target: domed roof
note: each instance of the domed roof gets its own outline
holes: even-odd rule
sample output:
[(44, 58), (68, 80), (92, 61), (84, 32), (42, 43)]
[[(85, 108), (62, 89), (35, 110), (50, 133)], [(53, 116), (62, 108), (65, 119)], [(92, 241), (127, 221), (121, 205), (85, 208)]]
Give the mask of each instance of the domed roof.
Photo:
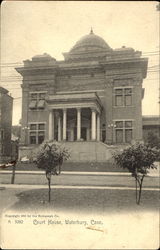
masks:
[(105, 41), (104, 39), (99, 36), (98, 36), (94, 34), (92, 28), (90, 34), (84, 36), (79, 40), (78, 40), (74, 46), (70, 51), (71, 53), (78, 52), (84, 50), (82, 51), (91, 50), (89, 51), (94, 50), (111, 50), (111, 49)]

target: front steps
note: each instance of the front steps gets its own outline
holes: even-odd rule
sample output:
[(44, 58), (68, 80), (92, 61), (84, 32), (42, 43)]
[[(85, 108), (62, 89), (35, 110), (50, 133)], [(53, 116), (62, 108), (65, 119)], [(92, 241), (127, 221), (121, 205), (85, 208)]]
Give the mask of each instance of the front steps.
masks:
[(92, 142), (86, 141), (84, 142), (64, 142), (62, 145), (69, 149), (71, 156), (68, 162), (100, 162), (113, 161), (112, 154), (117, 151), (117, 148), (114, 146), (109, 146), (101, 142)]
[[(120, 151), (122, 148), (115, 145), (108, 145), (101, 142), (85, 141), (76, 141), (74, 142), (61, 142), (61, 145), (69, 149), (70, 154), (71, 156), (68, 160), (67, 162), (93, 162), (91, 163), (98, 162), (113, 162), (113, 154)], [(36, 146), (20, 146), (19, 149), (19, 159), (26, 157), (32, 161), (38, 148), (37, 144)]]

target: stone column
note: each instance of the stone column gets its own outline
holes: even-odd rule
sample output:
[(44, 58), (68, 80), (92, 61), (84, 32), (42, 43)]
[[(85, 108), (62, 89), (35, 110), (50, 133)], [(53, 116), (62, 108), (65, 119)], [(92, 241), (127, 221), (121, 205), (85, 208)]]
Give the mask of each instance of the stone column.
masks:
[(77, 140), (80, 140), (81, 138), (81, 110), (79, 107), (77, 110)]
[(54, 114), (53, 110), (50, 110), (49, 113), (49, 137), (48, 135), (49, 139), (50, 140), (54, 139)]
[(96, 140), (96, 112), (93, 108), (92, 110), (91, 119), (91, 130), (92, 130), (91, 134), (91, 138), (92, 140)]
[(58, 119), (58, 141), (61, 141), (61, 116), (59, 114)]
[(63, 140), (66, 140), (66, 136), (67, 128), (66, 129), (67, 125), (67, 110), (65, 109), (63, 109)]
[(97, 141), (100, 141), (100, 115), (101, 114), (97, 113)]

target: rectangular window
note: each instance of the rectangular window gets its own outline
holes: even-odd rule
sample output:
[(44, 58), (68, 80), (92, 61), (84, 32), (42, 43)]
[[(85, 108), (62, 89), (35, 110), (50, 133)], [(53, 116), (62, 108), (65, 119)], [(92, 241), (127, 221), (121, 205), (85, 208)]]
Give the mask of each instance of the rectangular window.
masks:
[(132, 121), (125, 121), (125, 128), (129, 128), (132, 127)]
[(36, 93), (31, 93), (31, 100), (37, 100), (38, 96), (38, 94)]
[(125, 132), (125, 141), (126, 143), (130, 143), (132, 139), (132, 129), (126, 129)]
[(40, 144), (44, 141), (45, 135), (44, 131), (39, 131), (38, 134), (38, 144)]
[(121, 89), (116, 89), (115, 92), (115, 105), (118, 106), (122, 106), (123, 104), (123, 90)]
[(39, 100), (45, 100), (45, 95), (47, 94), (43, 93), (39, 93)]
[(38, 129), (41, 130), (45, 130), (45, 124), (38, 124)]
[(131, 143), (133, 134), (133, 122), (131, 121), (116, 121), (115, 124), (115, 131), (116, 143)]
[(123, 130), (121, 129), (122, 130), (117, 129), (116, 132), (116, 142), (119, 143), (123, 143)]
[(116, 127), (117, 128), (123, 128), (123, 121), (116, 121), (116, 125), (115, 123)]
[(30, 132), (29, 136), (30, 140), (30, 144), (40, 144), (44, 141), (45, 137), (45, 124), (43, 123), (38, 123), (36, 124), (30, 124)]
[(131, 106), (132, 104), (132, 89), (130, 88), (126, 88), (125, 90), (124, 88), (125, 94), (124, 99), (125, 97), (124, 102), (125, 100), (125, 106)]
[(35, 124), (30, 124), (30, 130), (36, 130), (37, 125)]
[(118, 89), (120, 88), (117, 89), (116, 87), (115, 92), (115, 106), (131, 106), (132, 104), (132, 88), (122, 88)]
[(30, 132), (30, 144), (36, 144), (36, 132)]
[(29, 109), (36, 110), (40, 110), (45, 108), (45, 101), (46, 93), (44, 92), (39, 92), (35, 93), (30, 93), (30, 96)]

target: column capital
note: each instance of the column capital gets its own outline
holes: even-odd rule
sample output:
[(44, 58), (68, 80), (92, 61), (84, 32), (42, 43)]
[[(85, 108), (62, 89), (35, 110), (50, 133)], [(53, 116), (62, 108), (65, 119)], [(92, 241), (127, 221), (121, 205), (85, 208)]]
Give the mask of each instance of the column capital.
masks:
[(53, 108), (52, 107), (48, 107), (48, 111), (51, 112), (53, 111)]
[(93, 107), (90, 108), (92, 112), (96, 112), (97, 114), (97, 109)]
[(76, 107), (77, 111), (81, 111), (81, 107), (77, 107), (77, 109)]

